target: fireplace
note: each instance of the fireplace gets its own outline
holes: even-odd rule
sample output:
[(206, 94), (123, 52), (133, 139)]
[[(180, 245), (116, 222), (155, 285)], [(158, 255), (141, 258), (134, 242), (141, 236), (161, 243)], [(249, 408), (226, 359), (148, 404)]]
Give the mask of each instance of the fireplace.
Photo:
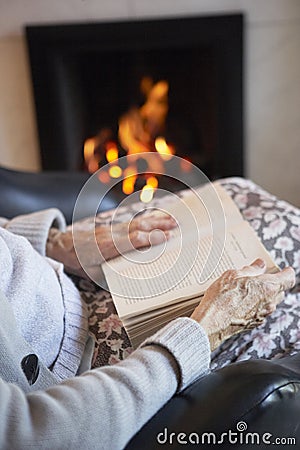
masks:
[(84, 158), (84, 147), (92, 143), (97, 154), (96, 167), (106, 162), (104, 149), (115, 145), (119, 156), (126, 154), (126, 147), (120, 138), (120, 123), (137, 111), (144, 111), (152, 89), (160, 89), (161, 97), (156, 101), (164, 120), (159, 127), (152, 126), (151, 146), (148, 151), (155, 151), (155, 139), (159, 138), (162, 145), (167, 145), (170, 151), (193, 162), (212, 179), (234, 175), (243, 176), (243, 18), (241, 14), (138, 21), (51, 25), (30, 25), (25, 27), (30, 59), (42, 164), (43, 170), (87, 170), (88, 165)]

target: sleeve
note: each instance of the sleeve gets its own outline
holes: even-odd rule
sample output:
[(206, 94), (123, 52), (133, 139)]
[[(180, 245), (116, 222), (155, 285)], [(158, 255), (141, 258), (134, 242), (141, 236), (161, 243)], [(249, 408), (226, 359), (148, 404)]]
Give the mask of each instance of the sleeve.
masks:
[(88, 371), (82, 375), (68, 380), (44, 391), (39, 391), (25, 395), (17, 386), (0, 382), (0, 415), (3, 419), (0, 423), (0, 449), (45, 449), (58, 450), (74, 448), (122, 449), (136, 433), (180, 388), (208, 372), (210, 356), (208, 340), (201, 326), (189, 318), (179, 318), (163, 329), (125, 360), (118, 364)]
[(10, 220), (0, 218), (0, 226), (15, 234), (20, 235), (28, 239), (31, 244), (42, 256), (46, 256), (46, 244), (50, 228), (57, 228), (61, 231), (64, 231), (66, 227), (65, 219), (62, 213), (56, 208), (51, 208), (49, 209), (29, 214), (18, 216)]

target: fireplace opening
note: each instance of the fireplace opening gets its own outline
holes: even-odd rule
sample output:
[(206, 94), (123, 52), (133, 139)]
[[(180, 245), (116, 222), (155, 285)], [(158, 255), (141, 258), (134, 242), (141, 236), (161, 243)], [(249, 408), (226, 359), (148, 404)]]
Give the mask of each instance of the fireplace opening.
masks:
[[(94, 140), (96, 158), (85, 162), (85, 166), (91, 171), (104, 163), (107, 149), (113, 146), (117, 148), (120, 156), (130, 153), (157, 151), (165, 146), (165, 150), (190, 159), (205, 171), (213, 172), (213, 155), (216, 144), (215, 140), (218, 133), (217, 108), (215, 93), (217, 89), (215, 61), (209, 49), (166, 49), (162, 48), (158, 50), (121, 52), (113, 52), (109, 54), (85, 55), (78, 70), (81, 75), (81, 82), (85, 88), (85, 113), (88, 118), (85, 128), (85, 134)], [(90, 61), (94, 61), (93, 68), (97, 75), (90, 74)], [(88, 138), (85, 142), (87, 147), (92, 143)]]
[(229, 15), (194, 17), (140, 21), (53, 25), (30, 25), (25, 28), (29, 51), (42, 163), (42, 170), (86, 170), (93, 172), (108, 162), (112, 163), (122, 156), (140, 151), (161, 153), (165, 161), (174, 154), (194, 163), (211, 179), (234, 175), (243, 176), (243, 16), (239, 14)]

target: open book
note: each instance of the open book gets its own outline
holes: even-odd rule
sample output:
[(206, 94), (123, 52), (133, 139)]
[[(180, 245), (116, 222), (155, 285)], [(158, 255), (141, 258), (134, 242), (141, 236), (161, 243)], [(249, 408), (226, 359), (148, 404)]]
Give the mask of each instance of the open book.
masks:
[(141, 342), (175, 317), (190, 315), (211, 283), (226, 270), (232, 268), (241, 268), (261, 256), (266, 262), (269, 273), (278, 270), (275, 264), (250, 225), (244, 220), (235, 204), (219, 183), (216, 182), (199, 188), (195, 191), (189, 191), (180, 198), (172, 195), (161, 200), (161, 208), (176, 218), (178, 226), (174, 231), (174, 236), (162, 244), (143, 250), (136, 250), (104, 263), (102, 268), (119, 316), (125, 327), (133, 347), (137, 347)]

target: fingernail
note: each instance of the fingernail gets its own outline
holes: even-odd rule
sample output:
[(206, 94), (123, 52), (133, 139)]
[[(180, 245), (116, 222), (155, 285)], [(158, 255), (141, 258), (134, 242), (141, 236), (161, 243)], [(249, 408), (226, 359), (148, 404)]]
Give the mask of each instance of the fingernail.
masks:
[(259, 258), (255, 261), (255, 264), (259, 266), (260, 268), (264, 268), (265, 266), (265, 261), (263, 259)]

